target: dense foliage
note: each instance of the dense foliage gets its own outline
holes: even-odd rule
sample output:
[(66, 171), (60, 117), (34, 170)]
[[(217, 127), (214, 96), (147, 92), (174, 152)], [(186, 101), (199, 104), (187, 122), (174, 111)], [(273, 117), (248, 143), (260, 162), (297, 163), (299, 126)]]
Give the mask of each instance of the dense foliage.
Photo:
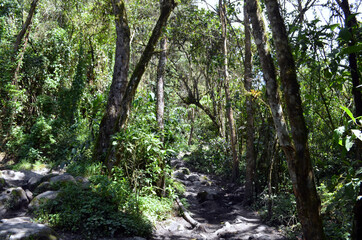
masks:
[[(112, 80), (116, 40), (112, 3), (104, 0), (39, 1), (35, 14), (19, 49), (14, 50), (14, 44), (27, 16), (31, 1), (1, 0), (0, 8), (0, 151), (6, 153), (8, 164), (17, 164), (14, 168), (28, 168), (46, 164), (55, 168), (64, 168), (71, 173), (89, 178), (90, 186), (72, 185), (66, 186), (57, 201), (44, 206), (38, 214), (38, 219), (68, 231), (78, 231), (88, 237), (123, 235), (148, 236), (152, 230), (151, 223), (158, 219), (166, 218), (172, 211), (172, 201), (181, 187), (171, 177), (170, 159), (182, 152), (186, 161), (190, 162), (197, 170), (218, 175), (231, 181), (232, 160), (229, 129), (225, 112), (228, 105), (233, 107), (237, 133), (241, 175), (235, 184), (245, 184), (246, 150), (244, 146), (246, 137), (247, 96), (251, 96), (254, 106), (255, 158), (254, 203), (251, 207), (259, 211), (266, 222), (280, 226), (293, 236), (299, 235), (301, 230), (296, 211), (294, 197), (285, 156), (278, 142), (267, 97), (260, 60), (253, 42), (253, 82), (251, 91), (245, 91), (243, 79), (244, 37), (242, 1), (227, 1), (229, 63), (231, 102), (226, 103), (223, 85), (223, 65), (221, 27), (217, 6), (208, 10), (190, 0), (180, 1), (163, 32), (168, 42), (167, 64), (165, 74), (165, 102), (164, 129), (160, 131), (156, 118), (157, 64), (160, 50), (156, 49), (136, 93), (126, 127), (112, 136), (113, 167), (110, 171), (100, 163), (91, 160), (101, 121), (107, 105), (108, 94)], [(352, 94), (353, 84), (348, 60), (351, 53), (356, 55), (359, 75), (361, 79), (361, 23), (348, 30), (341, 9), (332, 1), (323, 1), (323, 6), (331, 15), (326, 21), (311, 12), (319, 9), (317, 3), (309, 9), (308, 4), (299, 9), (288, 1), (288, 7), (283, 6), (283, 13), (296, 65), (309, 141), (309, 146), (318, 192), (320, 196), (325, 233), (328, 239), (351, 239), (353, 211), (362, 177), (359, 143), (362, 139), (362, 118), (355, 113), (355, 100)], [(158, 16), (159, 1), (129, 0), (126, 5), (131, 37), (130, 70), (134, 70)], [(358, 13), (357, 5), (351, 5), (351, 13)], [(272, 42), (271, 49), (278, 43)]]

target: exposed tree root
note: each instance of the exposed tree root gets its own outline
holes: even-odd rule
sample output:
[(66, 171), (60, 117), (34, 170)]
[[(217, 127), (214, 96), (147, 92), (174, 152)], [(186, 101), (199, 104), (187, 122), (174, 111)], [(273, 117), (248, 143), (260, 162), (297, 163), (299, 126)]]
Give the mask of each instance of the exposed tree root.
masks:
[(180, 201), (178, 197), (176, 198), (176, 202), (180, 209), (182, 216), (187, 222), (191, 224), (192, 228), (195, 230), (206, 231), (205, 226), (204, 226), (200, 223), (191, 217), (187, 210), (183, 205), (181, 201)]

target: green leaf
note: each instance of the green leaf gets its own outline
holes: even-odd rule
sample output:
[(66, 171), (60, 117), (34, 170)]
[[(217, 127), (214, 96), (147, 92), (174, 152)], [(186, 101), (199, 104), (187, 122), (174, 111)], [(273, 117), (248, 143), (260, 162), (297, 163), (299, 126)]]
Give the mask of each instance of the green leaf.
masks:
[(347, 108), (343, 106), (341, 106), (341, 109), (345, 111), (349, 117), (353, 120), (354, 123), (356, 123), (356, 120), (353, 115), (351, 111)]
[(350, 46), (342, 49), (341, 53), (344, 54), (346, 54), (357, 53), (362, 51), (362, 44), (357, 44), (359, 45)]
[(340, 30), (339, 37), (339, 38), (347, 42), (352, 39), (352, 35), (347, 28), (343, 28)]
[(346, 150), (349, 151), (352, 147), (354, 143), (351, 136), (347, 136), (346, 138), (345, 145)]
[(337, 23), (338, 24), (333, 24), (328, 26), (328, 28), (332, 31), (333, 31), (338, 27), (341, 25)]
[(354, 135), (359, 139), (362, 141), (362, 132), (361, 131), (356, 129), (353, 129), (351, 130)]

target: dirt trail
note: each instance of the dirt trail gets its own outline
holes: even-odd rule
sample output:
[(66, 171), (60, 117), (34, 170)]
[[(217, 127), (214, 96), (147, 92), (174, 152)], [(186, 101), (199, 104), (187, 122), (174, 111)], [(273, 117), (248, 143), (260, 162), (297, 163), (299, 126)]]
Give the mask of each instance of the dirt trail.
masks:
[(242, 205), (242, 200), (244, 189), (236, 187), (230, 184), (224, 183), (207, 175), (188, 170), (183, 160), (178, 159), (172, 160), (172, 165), (175, 170), (173, 177), (185, 185), (186, 191), (183, 196), (187, 201), (187, 208), (192, 218), (202, 224), (202, 228), (192, 229), (191, 225), (181, 217), (175, 217), (159, 223), (156, 227), (153, 239), (157, 240), (162, 239), (211, 239), (270, 240), (280, 240), (286, 238), (273, 228), (262, 224), (256, 213), (245, 209)]

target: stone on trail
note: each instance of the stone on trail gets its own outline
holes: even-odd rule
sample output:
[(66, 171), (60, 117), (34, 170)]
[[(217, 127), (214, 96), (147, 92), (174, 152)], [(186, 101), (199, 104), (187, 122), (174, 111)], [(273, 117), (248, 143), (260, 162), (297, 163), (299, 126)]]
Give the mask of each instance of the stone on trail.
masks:
[(58, 238), (52, 229), (42, 224), (33, 223), (29, 217), (16, 217), (18, 218), (4, 219), (0, 220), (0, 239), (19, 240), (33, 239), (52, 240), (57, 240)]
[(31, 201), (29, 205), (29, 209), (33, 210), (39, 207), (40, 205), (40, 204), (48, 202), (49, 200), (53, 200), (58, 196), (59, 192), (60, 191), (47, 191), (37, 196)]
[(186, 176), (184, 172), (182, 170), (178, 170), (176, 171), (172, 174), (174, 178), (176, 178), (182, 180), (186, 180)]
[(190, 174), (187, 178), (187, 180), (193, 182), (200, 181), (200, 177), (196, 174)]
[(76, 181), (74, 177), (72, 175), (68, 174), (64, 174), (56, 176), (55, 176), (51, 178), (50, 178), (49, 182), (52, 184), (59, 183), (67, 183), (69, 182), (76, 183)]

